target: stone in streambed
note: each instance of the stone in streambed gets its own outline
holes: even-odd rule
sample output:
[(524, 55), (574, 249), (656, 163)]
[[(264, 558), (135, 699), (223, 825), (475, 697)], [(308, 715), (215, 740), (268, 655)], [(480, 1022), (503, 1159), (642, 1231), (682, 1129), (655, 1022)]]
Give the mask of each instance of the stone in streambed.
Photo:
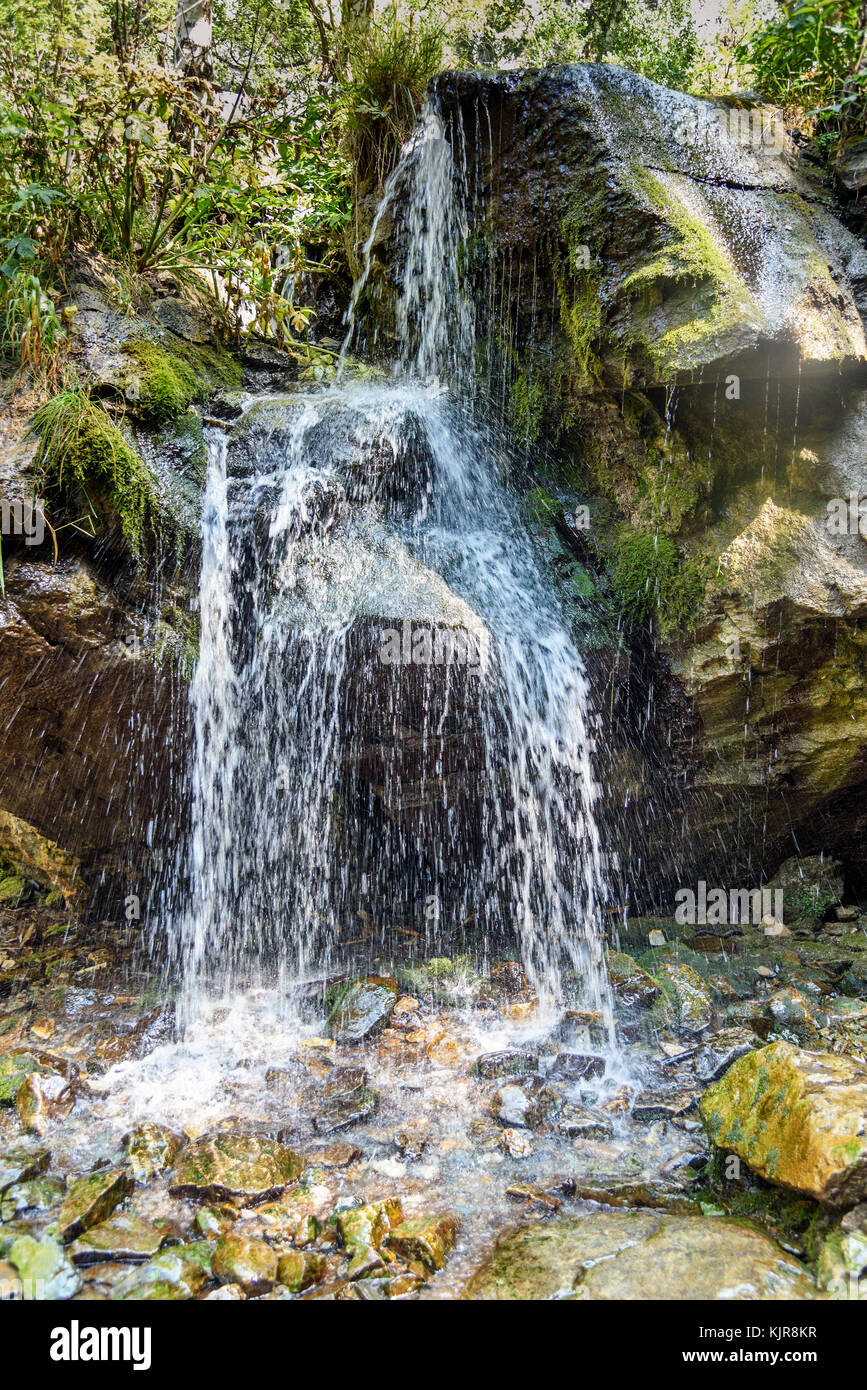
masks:
[(392, 1229), (388, 1239), (388, 1248), (408, 1262), (419, 1260), (428, 1270), (435, 1271), (443, 1269), (447, 1256), (455, 1246), (460, 1222), (454, 1214), (442, 1214), (434, 1217), (424, 1217), (403, 1222)]
[(509, 1084), (498, 1089), (491, 1098), (490, 1111), (493, 1117), (507, 1127), (536, 1128), (546, 1120), (556, 1118), (565, 1103), (565, 1096), (556, 1086), (546, 1084), (541, 1078), (535, 1077), (519, 1083)]
[(723, 1078), (706, 1092), (700, 1103), (701, 1115), (710, 1138), (720, 1148), (738, 1154), (759, 1176), (835, 1207), (853, 1206), (867, 1197), (867, 1066), (849, 1057), (805, 1051), (781, 1040), (736, 1061)]
[(560, 1081), (569, 1083), (601, 1077), (605, 1071), (605, 1062), (601, 1057), (581, 1053), (564, 1052), (557, 1054), (548, 1074), (551, 1080)]
[(756, 1035), (749, 1029), (732, 1028), (721, 1031), (700, 1047), (694, 1056), (693, 1067), (698, 1080), (707, 1083), (720, 1079), (735, 1061), (751, 1052), (757, 1044)]
[(55, 1179), (42, 1177), (11, 1185), (0, 1198), (0, 1220), (5, 1221), (14, 1220), (22, 1211), (45, 1211), (60, 1203), (66, 1191), (65, 1184)]
[(379, 977), (367, 977), (350, 983), (340, 996), (328, 1020), (328, 1034), (336, 1043), (343, 1044), (360, 1043), (384, 1026), (398, 998), (398, 986), (394, 979)]
[(364, 1087), (334, 1097), (313, 1117), (313, 1127), (317, 1134), (334, 1133), (353, 1124), (367, 1119), (377, 1111), (379, 1103), (379, 1094), (373, 1088)]
[(164, 1249), (146, 1263), (137, 1265), (113, 1289), (111, 1298), (117, 1300), (175, 1301), (192, 1299), (211, 1281), (213, 1252), (206, 1242), (201, 1241)]
[(698, 1202), (684, 1195), (680, 1187), (665, 1180), (653, 1180), (630, 1182), (595, 1182), (592, 1178), (575, 1180), (574, 1193), (583, 1200), (593, 1201), (601, 1205), (622, 1208), (652, 1208), (681, 1215), (701, 1216), (701, 1208)]
[(0, 1056), (0, 1103), (14, 1105), (19, 1088), (29, 1075), (40, 1071), (40, 1062), (34, 1054), (23, 1051), (9, 1051)]
[(361, 1252), (366, 1248), (380, 1249), (390, 1230), (402, 1222), (402, 1208), (399, 1199), (389, 1198), (337, 1213), (335, 1223), (341, 1243), (353, 1254)]
[(619, 1002), (629, 1007), (636, 1006), (646, 1008), (653, 1004), (659, 993), (659, 988), (651, 976), (639, 966), (630, 955), (619, 952), (607, 952), (606, 963), (612, 989)]
[(172, 1166), (184, 1143), (182, 1137), (172, 1131), (154, 1123), (146, 1122), (137, 1126), (124, 1140), (127, 1164), (136, 1182), (145, 1184)]
[(694, 1092), (685, 1090), (671, 1091), (643, 1091), (636, 1097), (632, 1111), (633, 1121), (637, 1123), (651, 1123), (657, 1120), (672, 1120), (686, 1115), (696, 1106), (697, 1096)]
[(533, 1153), (533, 1146), (531, 1138), (525, 1130), (507, 1127), (499, 1132), (498, 1139), (499, 1146), (511, 1159), (520, 1160), (531, 1157)]
[(237, 1198), (247, 1205), (256, 1205), (277, 1194), (300, 1176), (304, 1166), (302, 1159), (286, 1146), (276, 1141), (256, 1136), (227, 1134), (198, 1140), (183, 1151), (174, 1168), (170, 1189), (171, 1195), (191, 1197), (201, 1201), (211, 1202)]
[(613, 1124), (605, 1114), (568, 1103), (563, 1108), (556, 1121), (557, 1131), (573, 1139), (604, 1138), (609, 1137), (613, 1131)]
[(8, 1253), (9, 1262), (17, 1269), (22, 1287), (21, 1297), (25, 1300), (58, 1300), (71, 1298), (80, 1286), (80, 1277), (57, 1240), (47, 1234), (39, 1241), (25, 1235), (14, 1241)]
[(277, 1282), (293, 1292), (299, 1292), (322, 1281), (326, 1276), (328, 1267), (326, 1257), (319, 1252), (292, 1250), (280, 1255), (277, 1266)]
[(421, 1115), (410, 1119), (396, 1131), (393, 1137), (396, 1148), (410, 1161), (416, 1161), (421, 1158), (430, 1140), (431, 1126), (429, 1120)]
[(58, 1238), (64, 1243), (68, 1243), (92, 1227), (104, 1222), (120, 1203), (132, 1192), (134, 1184), (131, 1175), (123, 1169), (106, 1168), (74, 1179), (67, 1185), (67, 1191), (58, 1216), (57, 1227)]
[(346, 1142), (338, 1142), (312, 1151), (311, 1157), (317, 1167), (327, 1169), (342, 1169), (352, 1165), (362, 1157), (362, 1150), (356, 1145)]
[(131, 1212), (116, 1212), (111, 1218), (91, 1228), (71, 1243), (68, 1252), (76, 1265), (82, 1266), (111, 1261), (127, 1263), (141, 1263), (157, 1254), (165, 1242), (174, 1238), (167, 1231)]
[(506, 1050), (482, 1055), (476, 1061), (475, 1068), (479, 1076), (485, 1079), (492, 1079), (509, 1076), (522, 1076), (535, 1073), (538, 1067), (538, 1058), (536, 1054), (512, 1050)]
[(581, 1050), (590, 1047), (605, 1047), (609, 1040), (609, 1033), (604, 1014), (597, 1010), (566, 1010), (563, 1015), (553, 1034), (554, 1039), (570, 1050)]
[(710, 988), (698, 973), (690, 965), (670, 963), (663, 966), (657, 977), (664, 992), (673, 1001), (678, 1028), (681, 1032), (690, 1034), (701, 1033), (710, 1026), (713, 1020), (713, 998)]
[(61, 1074), (34, 1072), (27, 1076), (16, 1093), (15, 1102), (16, 1111), (23, 1131), (40, 1135), (44, 1134), (52, 1121), (66, 1117), (75, 1106), (75, 1094), (71, 1086)]
[(213, 1255), (212, 1270), (214, 1276), (222, 1283), (239, 1285), (248, 1297), (269, 1292), (277, 1281), (278, 1271), (278, 1258), (276, 1252), (264, 1241), (230, 1232), (219, 1239)]
[(51, 1161), (50, 1150), (43, 1148), (33, 1150), (17, 1147), (0, 1152), (0, 1193), (15, 1183), (30, 1181), (36, 1178), (47, 1170)]
[(462, 1298), (478, 1300), (545, 1300), (569, 1297), (593, 1300), (658, 1300), (803, 1299), (817, 1296), (804, 1268), (761, 1231), (729, 1219), (671, 1215), (637, 1210), (590, 1213), (520, 1227), (506, 1234), (464, 1288)]

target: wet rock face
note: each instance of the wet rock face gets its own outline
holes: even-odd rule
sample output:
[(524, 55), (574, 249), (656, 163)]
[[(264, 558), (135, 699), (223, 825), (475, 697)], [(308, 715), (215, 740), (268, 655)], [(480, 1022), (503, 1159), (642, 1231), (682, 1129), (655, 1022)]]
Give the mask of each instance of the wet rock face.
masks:
[(839, 360), (864, 363), (867, 353), (858, 301), (865, 252), (824, 204), (825, 196), (799, 162), (782, 124), (767, 109), (742, 110), (668, 91), (619, 67), (575, 65), (526, 74), (446, 73), (435, 87), (445, 118), (453, 122), (452, 140), (464, 150), (497, 260), (508, 263), (527, 300), (510, 306), (520, 319), (528, 313), (530, 302), (549, 293), (566, 330), (580, 335), (586, 325), (570, 321), (570, 310), (584, 308), (601, 338), (624, 349), (636, 383), (646, 385), (699, 371), (707, 377), (737, 359), (747, 372), (759, 370), (750, 354), (769, 345), (791, 363), (799, 352), (807, 362), (834, 371)]
[(463, 1297), (474, 1300), (547, 1299), (631, 1300), (808, 1299), (815, 1296), (814, 1287), (802, 1266), (768, 1237), (755, 1229), (727, 1219), (707, 1220), (637, 1211), (556, 1219), (544, 1225), (524, 1226), (505, 1236), (465, 1287)]
[(862, 1062), (830, 1054), (805, 1051), (781, 1040), (735, 1061), (721, 1081), (708, 1090), (699, 1105), (709, 1136), (718, 1147), (737, 1154), (762, 1177), (805, 1194), (831, 1207), (851, 1207), (867, 1197), (867, 1069)]
[[(180, 688), (170, 669), (159, 670), (138, 644), (138, 622), (90, 559), (63, 554), (55, 567), (31, 558), (6, 558), (6, 600), (0, 607), (0, 717), (7, 732), (0, 747), (4, 846), (42, 880), (58, 882), (69, 897), (74, 889), (78, 859), (85, 882), (94, 883), (100, 865), (111, 865), (131, 834), (143, 834), (148, 818), (164, 804), (169, 760), (172, 693)], [(150, 774), (144, 778), (134, 771), (139, 747), (132, 731), (142, 716), (154, 734), (146, 736)], [(53, 862), (42, 863), (36, 831), (53, 844)], [(123, 894), (119, 887), (113, 905), (115, 915), (123, 917)]]

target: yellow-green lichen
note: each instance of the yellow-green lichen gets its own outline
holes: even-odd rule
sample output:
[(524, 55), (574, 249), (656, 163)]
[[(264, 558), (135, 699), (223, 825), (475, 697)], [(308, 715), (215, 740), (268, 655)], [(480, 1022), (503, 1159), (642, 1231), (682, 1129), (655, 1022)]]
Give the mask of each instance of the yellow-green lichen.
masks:
[[(629, 334), (632, 341), (642, 343), (662, 376), (691, 369), (718, 356), (724, 337), (745, 322), (759, 322), (759, 309), (728, 252), (697, 213), (663, 179), (635, 162), (630, 168), (631, 185), (642, 203), (663, 220), (666, 238), (649, 259), (625, 276), (621, 289), (634, 301)], [(651, 321), (656, 316), (662, 331), (657, 331)], [(687, 293), (676, 294), (681, 285)]]

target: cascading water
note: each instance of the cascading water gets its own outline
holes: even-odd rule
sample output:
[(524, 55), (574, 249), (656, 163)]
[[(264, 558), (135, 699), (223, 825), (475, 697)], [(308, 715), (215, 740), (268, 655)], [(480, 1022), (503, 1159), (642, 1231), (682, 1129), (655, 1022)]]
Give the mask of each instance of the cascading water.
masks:
[[(347, 382), (258, 402), (212, 450), (203, 526), (200, 657), (192, 689), (195, 729), (192, 839), (186, 871), (187, 902), (176, 939), (188, 1022), (201, 999), (245, 980), (288, 982), (327, 973), (343, 945), (359, 937), (359, 921), (427, 937), (429, 947), (469, 921), (489, 947), (499, 934), (517, 933), (527, 975), (544, 1003), (559, 1004), (567, 986), (588, 1006), (612, 1016), (602, 957), (602, 858), (595, 820), (588, 689), (582, 663), (518, 508), (498, 477), (509, 444), (487, 427), (472, 385), (473, 314), (458, 285), (459, 249), (465, 232), (452, 151), (435, 110), (426, 109), (418, 133), (389, 183), (377, 221), (399, 194), (407, 208), (407, 249), (397, 318), (400, 352), (389, 382)], [(370, 271), (370, 244), (352, 309)]]

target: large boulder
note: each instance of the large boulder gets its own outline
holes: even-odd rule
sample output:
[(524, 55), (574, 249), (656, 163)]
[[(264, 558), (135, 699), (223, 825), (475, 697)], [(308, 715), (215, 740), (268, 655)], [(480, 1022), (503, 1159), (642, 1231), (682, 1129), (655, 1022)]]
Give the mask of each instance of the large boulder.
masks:
[[(587, 624), (588, 668), (612, 717), (598, 756), (607, 843), (625, 855), (642, 839), (650, 816), (665, 826), (646, 876), (647, 908), (697, 878), (759, 887), (796, 839), (804, 854), (829, 849), (864, 872), (866, 758), (863, 749), (867, 553), (856, 515), (843, 535), (829, 525), (828, 504), (865, 496), (867, 252), (844, 224), (828, 191), (790, 137), (778, 112), (747, 99), (711, 101), (671, 92), (620, 68), (578, 65), (527, 73), (445, 73), (434, 85), (446, 131), (466, 168), (473, 254), (469, 261), (481, 359), (506, 396), (512, 427), (545, 469), (552, 551), (568, 549), (589, 586), (594, 617), (614, 609), (636, 633), (651, 623), (667, 661), (653, 665), (639, 636), (631, 665), (605, 652), (605, 624)], [(386, 315), (408, 222), (399, 198), (374, 255), (369, 285)], [(655, 719), (639, 733), (632, 713), (645, 682), (654, 686)], [(734, 819), (756, 828), (732, 849), (728, 831)], [(576, 530), (570, 521), (577, 501), (589, 505), (590, 523)]]
[(545, 1300), (566, 1298), (596, 1300), (752, 1300), (809, 1299), (817, 1295), (805, 1269), (765, 1234), (748, 1224), (728, 1219), (672, 1216), (646, 1211), (620, 1211), (612, 1213), (581, 1215), (520, 1227), (506, 1234), (466, 1284), (462, 1297), (474, 1300)]
[(699, 1108), (708, 1133), (717, 1147), (737, 1154), (761, 1177), (809, 1196), (832, 1207), (851, 1207), (867, 1198), (867, 1066), (851, 1057), (806, 1051), (782, 1040), (737, 1059), (722, 1078), (703, 1095)]

